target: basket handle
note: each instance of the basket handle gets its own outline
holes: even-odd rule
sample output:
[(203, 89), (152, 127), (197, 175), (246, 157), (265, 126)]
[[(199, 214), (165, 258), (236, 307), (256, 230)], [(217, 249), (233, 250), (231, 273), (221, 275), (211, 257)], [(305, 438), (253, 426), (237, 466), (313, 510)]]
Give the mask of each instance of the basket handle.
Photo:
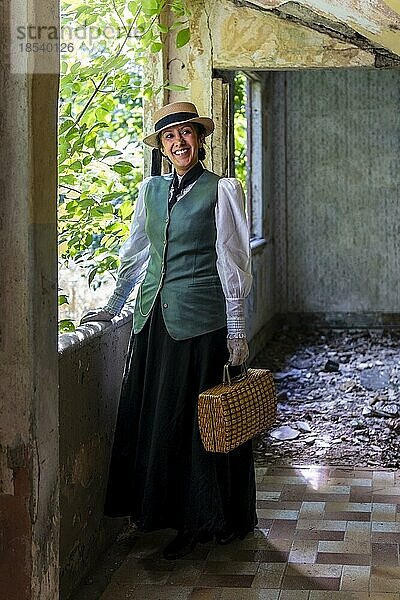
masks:
[(247, 367), (246, 363), (245, 362), (240, 365), (241, 369), (241, 372), (236, 376), (231, 378), (229, 371), (229, 367), (231, 366), (231, 361), (229, 361), (224, 365), (223, 370), (223, 384), (226, 385), (226, 384), (230, 385), (237, 382), (241, 381), (247, 377), (248, 376)]

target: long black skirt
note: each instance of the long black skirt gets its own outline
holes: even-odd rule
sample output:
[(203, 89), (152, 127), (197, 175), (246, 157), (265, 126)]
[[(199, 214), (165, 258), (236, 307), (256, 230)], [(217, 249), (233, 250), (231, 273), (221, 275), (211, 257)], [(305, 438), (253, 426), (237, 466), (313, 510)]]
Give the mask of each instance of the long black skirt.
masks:
[(255, 480), (251, 441), (227, 454), (209, 453), (202, 446), (197, 419), (197, 401), (199, 393), (221, 381), (223, 366), (228, 357), (225, 328), (187, 340), (177, 341), (170, 337), (165, 326), (158, 299), (143, 331), (133, 337), (129, 349), (119, 408), (109, 474), (105, 511), (108, 516), (131, 516), (141, 532), (167, 528), (214, 532), (226, 526), (245, 532), (252, 529), (257, 522), (255, 508)]

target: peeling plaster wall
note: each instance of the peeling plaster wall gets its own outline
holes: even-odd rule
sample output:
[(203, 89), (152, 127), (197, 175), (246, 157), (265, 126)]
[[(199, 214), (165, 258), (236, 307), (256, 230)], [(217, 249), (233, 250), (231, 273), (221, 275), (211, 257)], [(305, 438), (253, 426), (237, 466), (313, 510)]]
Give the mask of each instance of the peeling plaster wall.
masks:
[(98, 557), (113, 540), (126, 521), (122, 519), (107, 519), (103, 513), (105, 489), (107, 477), (126, 351), (132, 325), (132, 315), (126, 313), (110, 326), (98, 323), (79, 328), (76, 334), (66, 334), (60, 336), (61, 350), (59, 357), (60, 401), (60, 507), (61, 518), (60, 539), (60, 599), (66, 600), (82, 578), (93, 566)]
[[(55, 74), (43, 74), (38, 67), (39, 58), (31, 56), (29, 60), (30, 71), (15, 72), (10, 65), (10, 14), (16, 3), (5, 0), (0, 5), (0, 323), (0, 594), (4, 600), (55, 600), (58, 596), (58, 537), (59, 515), (58, 490), (57, 319), (57, 254), (56, 245), (57, 151), (58, 59), (49, 53), (46, 64)], [(45, 15), (48, 26), (58, 23), (58, 5), (51, 6), (51, 0), (20, 0), (18, 7), (22, 14)]]
[(308, 67), (373, 66), (374, 56), (351, 43), (339, 40), (304, 26), (281, 19), (273, 14), (259, 11), (254, 8), (244, 6), (238, 7), (229, 0), (211, 5), (209, 9), (213, 36), (213, 64), (215, 68), (280, 69)]
[(281, 17), (295, 20), (300, 23), (320, 30), (324, 30), (334, 36), (347, 37), (349, 41), (353, 40), (361, 46), (370, 46), (371, 50), (385, 54), (386, 52), (395, 56), (400, 56), (400, 6), (398, 1), (394, 0), (389, 1), (377, 0), (366, 1), (362, 0), (298, 0), (294, 1), (280, 0), (251, 0), (244, 2), (233, 0), (233, 4), (241, 4), (273, 12)]
[(270, 110), (271, 145), (280, 149), (280, 158), (273, 157), (272, 193), (276, 212), (275, 226), (277, 290), (276, 307), (280, 312), (326, 314), (332, 323), (348, 314), (349, 324), (377, 324), (398, 322), (400, 310), (400, 284), (398, 276), (400, 265), (400, 209), (398, 201), (400, 193), (400, 71), (378, 71), (317, 71), (293, 72), (273, 75), (273, 100)]

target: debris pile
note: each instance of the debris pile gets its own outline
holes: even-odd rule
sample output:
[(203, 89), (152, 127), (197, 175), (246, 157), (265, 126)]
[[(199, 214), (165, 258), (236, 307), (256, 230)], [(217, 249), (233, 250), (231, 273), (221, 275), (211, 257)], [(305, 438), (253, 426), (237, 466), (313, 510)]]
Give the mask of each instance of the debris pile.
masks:
[(305, 331), (285, 330), (276, 334), (253, 362), (254, 366), (270, 369), (274, 374), (278, 395), (278, 412), (276, 425), (272, 429), (255, 440), (255, 454), (257, 463), (308, 464), (317, 462), (323, 465), (368, 466), (372, 467), (399, 468), (400, 461), (400, 331), (370, 330), (331, 330)]

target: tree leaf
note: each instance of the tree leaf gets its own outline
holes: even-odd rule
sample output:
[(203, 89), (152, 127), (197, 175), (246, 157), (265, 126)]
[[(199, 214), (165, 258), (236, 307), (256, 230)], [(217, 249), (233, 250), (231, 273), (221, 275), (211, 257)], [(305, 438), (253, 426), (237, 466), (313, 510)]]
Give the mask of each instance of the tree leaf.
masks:
[(112, 234), (105, 234), (102, 238), (101, 243), (103, 246), (109, 249), (116, 246), (118, 243), (118, 239)]
[(68, 130), (69, 128), (75, 124), (73, 120), (71, 119), (66, 119), (60, 123), (59, 130), (59, 134), (61, 134)]
[(132, 215), (134, 208), (134, 207), (130, 201), (125, 201), (119, 208), (120, 213), (121, 217), (123, 220), (127, 220)]
[(101, 106), (106, 110), (110, 111), (114, 109), (116, 104), (115, 100), (109, 97), (105, 97), (102, 101)]
[(174, 0), (171, 5), (172, 12), (177, 16), (184, 16), (185, 14), (185, 8), (183, 4), (182, 0)]
[(128, 4), (128, 8), (132, 15), (135, 15), (138, 9), (138, 3), (134, 1), (130, 1)]
[(184, 91), (188, 89), (188, 87), (175, 84), (168, 84), (163, 86), (164, 88), (165, 89), (173, 91)]
[(108, 119), (110, 119), (110, 116), (109, 111), (101, 106), (95, 110), (95, 114), (96, 118), (100, 121)]
[(82, 199), (82, 197), (79, 202), (80, 206), (83, 208), (88, 208), (94, 205), (94, 200), (91, 198), (86, 198)]
[(71, 164), (69, 165), (69, 169), (73, 170), (71, 171), (81, 172), (82, 170), (82, 163), (80, 160), (76, 160)]
[(188, 28), (184, 28), (186, 29), (181, 29), (178, 33), (176, 39), (176, 44), (177, 48), (181, 48), (189, 42), (191, 35), (190, 29)]
[(102, 198), (102, 202), (104, 202), (104, 201), (108, 202), (120, 197), (122, 192), (113, 192), (111, 193), (105, 194)]
[(142, 0), (141, 3), (143, 13), (147, 16), (153, 16), (159, 13), (159, 4), (157, 0)]
[(66, 174), (61, 176), (60, 175), (59, 180), (60, 184), (74, 185), (74, 184), (76, 180), (75, 176), (72, 174)]
[(65, 304), (69, 304), (69, 303), (67, 295), (63, 294), (60, 294), (58, 297), (58, 305), (60, 306)]
[(112, 215), (114, 210), (112, 205), (108, 204), (104, 204), (106, 205), (97, 205), (91, 209), (90, 214), (95, 217), (98, 217), (103, 216), (106, 214), (110, 214)]
[(128, 173), (133, 169), (133, 165), (130, 163), (126, 161), (120, 161), (112, 165), (112, 169), (118, 173), (122, 175), (126, 175)]
[(159, 42), (155, 42), (151, 44), (150, 49), (152, 53), (156, 53), (160, 51), (162, 49), (163, 45), (163, 44)]
[(91, 10), (89, 5), (84, 4), (80, 6), (79, 6), (75, 14), (75, 18), (77, 19), (80, 15)]
[(91, 13), (89, 16), (85, 17), (84, 23), (85, 27), (87, 27), (97, 21), (98, 17), (95, 13)]
[(105, 154), (103, 158), (105, 159), (111, 156), (117, 156), (122, 154), (122, 152), (117, 150), (110, 150)]
[(88, 279), (88, 285), (90, 286), (93, 281), (93, 280), (97, 273), (98, 269), (98, 267), (96, 266), (89, 272)]
[(70, 319), (63, 319), (58, 322), (60, 334), (61, 333), (66, 333), (75, 331), (75, 326), (72, 320)]

